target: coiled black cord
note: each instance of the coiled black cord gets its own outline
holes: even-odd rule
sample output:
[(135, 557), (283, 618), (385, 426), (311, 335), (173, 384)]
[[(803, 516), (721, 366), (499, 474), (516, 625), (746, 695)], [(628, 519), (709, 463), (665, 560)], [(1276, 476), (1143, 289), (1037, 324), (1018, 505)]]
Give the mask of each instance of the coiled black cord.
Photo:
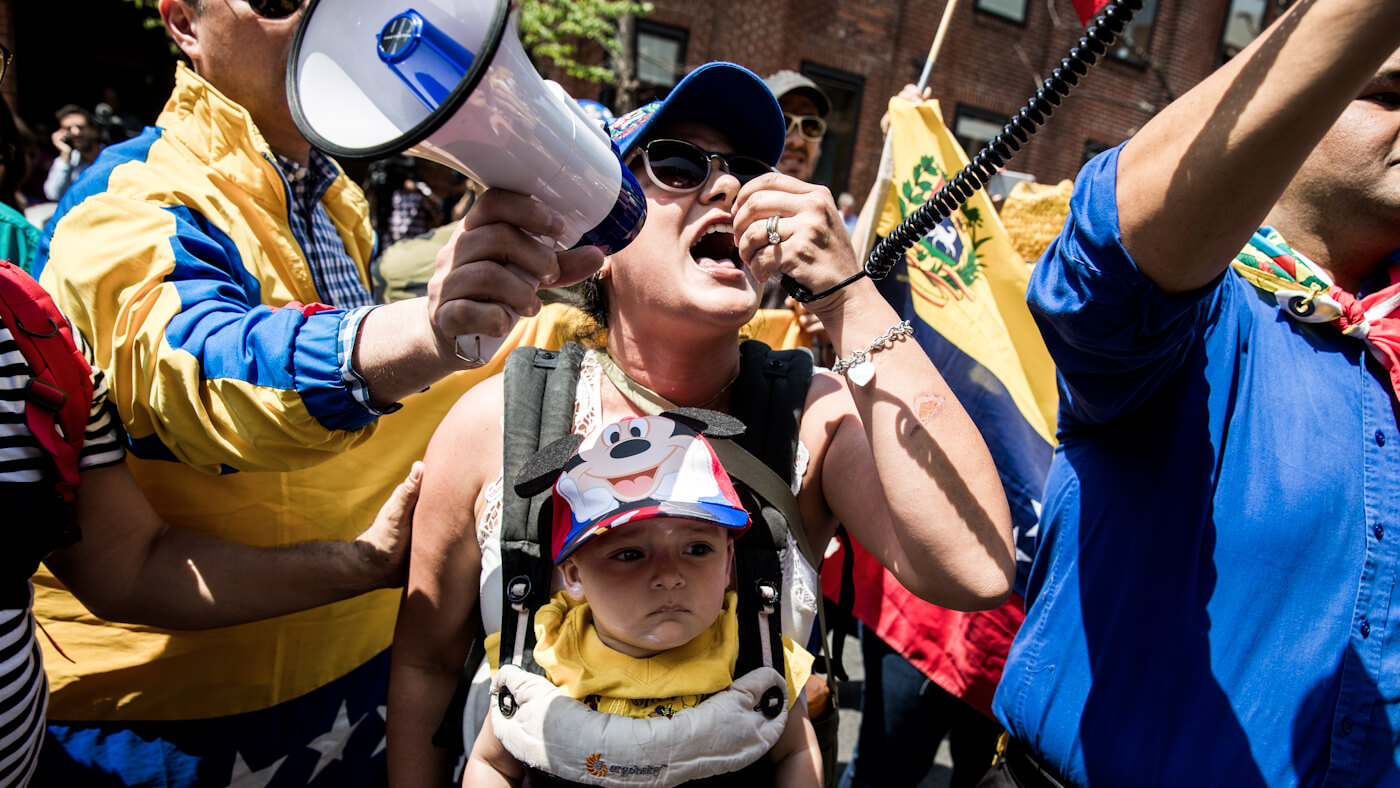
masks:
[(1142, 0), (1118, 0), (1105, 7), (1094, 19), (1083, 35), (1037, 91), (994, 139), (973, 157), (972, 161), (922, 206), (907, 217), (875, 247), (860, 273), (816, 295), (785, 274), (782, 283), (786, 292), (800, 303), (822, 298), (865, 276), (877, 279), (884, 278), (915, 243), (964, 204), (1002, 168), (1041, 127), (1094, 63), (1107, 52), (1142, 7)]

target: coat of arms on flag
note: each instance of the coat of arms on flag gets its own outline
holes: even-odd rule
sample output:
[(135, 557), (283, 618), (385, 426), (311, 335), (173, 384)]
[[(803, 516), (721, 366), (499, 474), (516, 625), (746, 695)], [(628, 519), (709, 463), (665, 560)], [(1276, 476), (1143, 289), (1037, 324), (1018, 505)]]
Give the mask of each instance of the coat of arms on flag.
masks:
[[(924, 297), (937, 298), (941, 289), (950, 298), (972, 297), (967, 287), (979, 278), (977, 248), (989, 240), (985, 235), (979, 238), (978, 231), (982, 226), (981, 210), (976, 206), (964, 205), (911, 248), (909, 263), (928, 276), (927, 282), (932, 288)], [(917, 164), (900, 185), (898, 195), (900, 218), (904, 218), (927, 202), (946, 184), (949, 174), (942, 169), (934, 156), (921, 156)], [(970, 243), (963, 243), (966, 235)]]

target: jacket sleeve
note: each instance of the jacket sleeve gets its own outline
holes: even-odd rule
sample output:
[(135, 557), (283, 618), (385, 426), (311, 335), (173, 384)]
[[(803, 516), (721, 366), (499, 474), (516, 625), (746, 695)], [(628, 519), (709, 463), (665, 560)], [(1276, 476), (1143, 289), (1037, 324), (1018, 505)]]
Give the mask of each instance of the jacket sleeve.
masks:
[(167, 206), (102, 192), (70, 208), (51, 228), (42, 282), (94, 348), (137, 458), (175, 460), (211, 473), (233, 470), (286, 470), (313, 465), (358, 443), (369, 433), (377, 413), (355, 397), (347, 358), (363, 310), (348, 312), (318, 304), (271, 306), (278, 283), (261, 283), (245, 265), (244, 254), (214, 222), (187, 206)]

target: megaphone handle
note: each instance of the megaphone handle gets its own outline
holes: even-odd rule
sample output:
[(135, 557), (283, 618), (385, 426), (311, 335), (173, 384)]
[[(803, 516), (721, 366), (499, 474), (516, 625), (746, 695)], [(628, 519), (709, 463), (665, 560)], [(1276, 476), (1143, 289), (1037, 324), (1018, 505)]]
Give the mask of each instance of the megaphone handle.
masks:
[[(456, 355), (476, 368), (488, 363), (499, 349), (520, 318), (519, 314), (507, 307), (502, 306), (510, 316), (511, 324), (503, 336), (494, 336), (486, 334), (464, 334), (456, 336)], [(539, 287), (539, 280), (514, 265), (506, 265), (507, 270), (523, 280), (534, 289)]]
[[(474, 368), (483, 366), (489, 362), (506, 339), (506, 336), (496, 337), (483, 334), (465, 334), (456, 336), (456, 353), (457, 357), (467, 362)], [(519, 317), (512, 310), (507, 310), (512, 318), (512, 328)]]

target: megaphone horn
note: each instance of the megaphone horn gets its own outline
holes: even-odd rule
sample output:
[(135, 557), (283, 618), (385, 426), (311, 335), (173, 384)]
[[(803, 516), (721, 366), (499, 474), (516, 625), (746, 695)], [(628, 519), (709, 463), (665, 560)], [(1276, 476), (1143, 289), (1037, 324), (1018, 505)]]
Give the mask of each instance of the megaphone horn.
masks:
[[(562, 250), (591, 243), (609, 254), (626, 246), (640, 230), (645, 217), (645, 199), (635, 178), (622, 163), (606, 131), (571, 99), (558, 84), (542, 79), (528, 60), (517, 35), (518, 18), (508, 0), (426, 0), (409, 9), (387, 10), (382, 0), (311, 0), (298, 27), (289, 56), (287, 92), (295, 123), (312, 145), (340, 159), (373, 159), (405, 153), (441, 163), (486, 186), (535, 196), (565, 218), (565, 230), (554, 242)], [(473, 335), (458, 338), (459, 353), (484, 364), (505, 338)]]

